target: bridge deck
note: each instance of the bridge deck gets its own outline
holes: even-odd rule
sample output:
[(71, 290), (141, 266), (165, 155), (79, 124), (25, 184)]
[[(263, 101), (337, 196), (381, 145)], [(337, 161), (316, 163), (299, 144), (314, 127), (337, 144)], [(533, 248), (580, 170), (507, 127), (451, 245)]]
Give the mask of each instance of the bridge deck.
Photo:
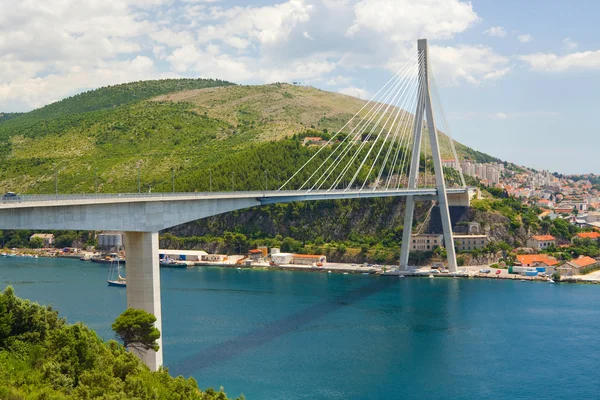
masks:
[[(24, 195), (20, 195), (20, 201), (14, 201), (0, 202), (0, 209), (14, 208), (46, 207), (76, 205), (145, 202), (204, 200), (235, 199), (255, 199), (262, 204), (268, 204), (281, 202), (360, 198), (413, 196), (429, 196), (437, 194), (437, 190), (433, 188), (420, 188), (418, 189), (401, 189), (387, 190), (383, 189), (371, 190), (341, 190), (319, 191), (250, 191), (228, 192), (196, 192), (174, 193), (136, 193), (114, 194)], [(469, 188), (451, 188), (446, 191), (450, 194), (462, 194), (467, 192)]]

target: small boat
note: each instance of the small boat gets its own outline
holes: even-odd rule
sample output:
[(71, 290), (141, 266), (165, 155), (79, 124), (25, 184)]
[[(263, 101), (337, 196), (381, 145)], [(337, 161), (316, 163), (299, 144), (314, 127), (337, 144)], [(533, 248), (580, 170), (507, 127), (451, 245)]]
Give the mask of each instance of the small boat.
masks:
[(344, 272), (343, 275), (348, 275), (348, 272)]
[(7, 256), (7, 253), (4, 252), (0, 254), (0, 256), (5, 257)]
[(161, 260), (160, 260), (159, 264), (161, 267), (172, 268), (187, 268), (187, 264), (170, 258), (166, 256)]
[(243, 269), (240, 267), (235, 268), (238, 270), (239, 270)]
[(369, 273), (367, 272), (363, 272), (362, 275), (369, 275)]
[(35, 254), (34, 259), (38, 259), (39, 257), (40, 256), (36, 255)]
[[(124, 287), (126, 287), (126, 278), (122, 277), (120, 274), (120, 267), (119, 260), (117, 260), (116, 263), (116, 268), (114, 263), (111, 263), (111, 264), (108, 277), (107, 282), (109, 286)], [(116, 269), (117, 279), (114, 279), (114, 277), (115, 269)]]
[(328, 272), (329, 274), (333, 272), (329, 270)]
[(433, 279), (431, 278), (434, 278), (434, 276), (435, 275), (431, 274), (430, 273), (429, 278)]
[(524, 279), (519, 280), (522, 282), (526, 282), (526, 280)]
[(16, 254), (11, 253), (6, 256), (10, 257), (16, 257)]
[(549, 278), (547, 280), (548, 283), (552, 284), (556, 283), (555, 282), (553, 279)]

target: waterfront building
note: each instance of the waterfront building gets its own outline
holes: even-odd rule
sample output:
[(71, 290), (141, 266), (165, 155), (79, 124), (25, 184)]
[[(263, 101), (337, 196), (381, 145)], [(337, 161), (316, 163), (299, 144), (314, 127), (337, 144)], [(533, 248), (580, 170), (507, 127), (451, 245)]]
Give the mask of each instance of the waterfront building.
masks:
[(39, 234), (34, 234), (30, 237), (30, 241), (34, 239), (35, 238), (39, 238), (43, 241), (45, 248), (54, 244), (55, 239), (53, 234), (48, 234), (43, 233)]
[(271, 253), (271, 262), (277, 265), (286, 264), (290, 264), (294, 255), (290, 253), (284, 253), (279, 252), (275, 253)]
[(190, 250), (181, 250), (163, 249), (159, 249), (159, 259), (164, 259), (166, 255), (170, 260), (189, 261), (201, 261), (203, 256), (207, 256), (209, 254), (204, 251)]
[(200, 258), (200, 261), (209, 262), (221, 262), (226, 261), (228, 257), (227, 255), (219, 254), (202, 254)]
[(257, 261), (263, 258), (263, 251), (260, 249), (252, 249), (248, 251), (248, 255), (247, 258), (253, 261)]
[(474, 250), (481, 249), (487, 246), (489, 239), (487, 235), (478, 235), (474, 234), (466, 235), (456, 235), (455, 233), (454, 237), (456, 250), (461, 251), (469, 251)]
[(317, 263), (325, 264), (326, 262), (326, 257), (323, 255), (316, 255), (298, 254), (294, 254), (292, 258), (292, 264), (308, 265), (319, 264)]
[(552, 267), (558, 265), (558, 260), (555, 258), (546, 254), (532, 254), (528, 255), (516, 255), (517, 260), (521, 265), (526, 267), (530, 267), (543, 264), (543, 265)]
[(420, 234), (418, 235), (413, 235), (412, 240), (410, 246), (410, 251), (431, 251), (437, 247), (442, 246), (443, 242), (443, 235), (439, 234)]
[(557, 270), (561, 275), (568, 276), (577, 275), (581, 274), (583, 269), (593, 267), (599, 264), (598, 260), (587, 256), (581, 256), (574, 260), (568, 262), (564, 264), (557, 268)]
[(538, 249), (544, 249), (554, 245), (555, 247), (557, 243), (555, 238), (551, 235), (536, 235), (531, 237), (531, 238), (527, 240), (527, 247)]

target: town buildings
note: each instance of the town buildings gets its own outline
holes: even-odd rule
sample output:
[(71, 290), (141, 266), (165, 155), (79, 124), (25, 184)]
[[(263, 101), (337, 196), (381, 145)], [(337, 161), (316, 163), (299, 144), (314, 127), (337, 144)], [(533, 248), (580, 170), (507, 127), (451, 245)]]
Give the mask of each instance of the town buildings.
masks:
[(410, 251), (431, 251), (437, 247), (443, 246), (443, 235), (439, 234), (419, 234), (417, 235), (413, 235), (410, 247)]
[(455, 233), (454, 237), (455, 243), (455, 247), (457, 251), (470, 251), (475, 250), (482, 249), (486, 247), (489, 241), (488, 235), (456, 235)]
[(53, 245), (55, 241), (55, 238), (53, 234), (37, 233), (39, 234), (34, 234), (30, 237), (30, 241), (34, 239), (35, 238), (39, 238), (42, 240), (45, 247), (48, 247)]
[(551, 246), (556, 246), (557, 244), (556, 238), (551, 235), (536, 235), (531, 237), (531, 238), (527, 240), (527, 246), (536, 249), (545, 249)]

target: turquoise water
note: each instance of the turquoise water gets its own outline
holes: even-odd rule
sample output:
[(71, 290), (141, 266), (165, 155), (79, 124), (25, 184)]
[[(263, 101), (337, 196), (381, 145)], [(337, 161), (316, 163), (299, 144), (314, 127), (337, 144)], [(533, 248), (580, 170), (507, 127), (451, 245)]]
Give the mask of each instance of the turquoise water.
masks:
[[(600, 398), (598, 383), (600, 376), (600, 286), (483, 280), (443, 279), (403, 279), (387, 277), (211, 268), (162, 269), (164, 355), (166, 365), (175, 373), (194, 376), (202, 387), (223, 387), (231, 397), (243, 393), (250, 399), (584, 399)], [(0, 258), (0, 289), (11, 283), (18, 295), (55, 306), (71, 322), (82, 320), (106, 338), (111, 338), (110, 324), (126, 306), (125, 289), (106, 286), (108, 266), (71, 260)]]

